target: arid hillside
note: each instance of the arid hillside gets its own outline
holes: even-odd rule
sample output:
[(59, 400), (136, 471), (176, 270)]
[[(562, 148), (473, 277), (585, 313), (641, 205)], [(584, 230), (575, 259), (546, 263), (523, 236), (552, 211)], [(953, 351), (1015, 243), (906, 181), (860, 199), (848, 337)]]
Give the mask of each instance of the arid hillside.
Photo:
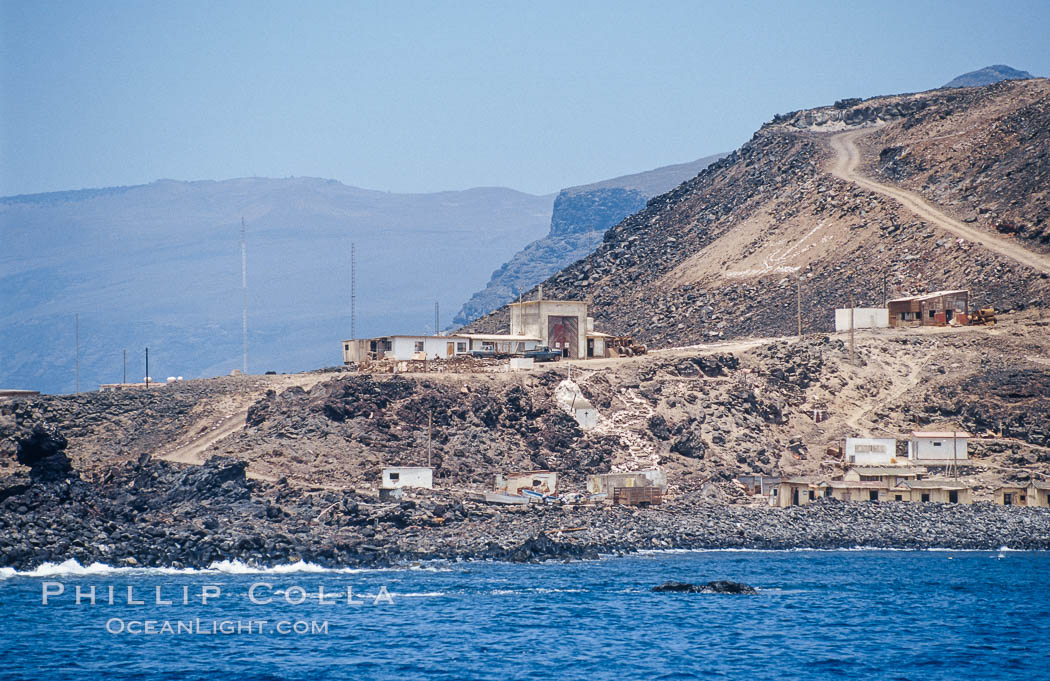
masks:
[[(831, 331), (834, 307), (847, 307), (851, 296), (859, 306), (881, 305), (887, 297), (950, 288), (969, 288), (973, 305), (1009, 310), (1050, 304), (1050, 258), (1046, 193), (1050, 183), (1050, 80), (1006, 81), (983, 88), (944, 89), (915, 94), (842, 101), (828, 107), (778, 115), (740, 149), (608, 231), (598, 250), (543, 283), (546, 298), (589, 299), (599, 329), (631, 335), (657, 348), (721, 338), (795, 333), (798, 294), (805, 331)], [(505, 309), (475, 323), (476, 329), (499, 329), (507, 326)]]
[[(857, 332), (852, 363), (847, 334), (745, 340), (661, 351), (637, 358), (573, 362), (571, 377), (599, 412), (597, 428), (585, 431), (557, 404), (556, 391), (570, 370), (562, 363), (528, 372), (427, 373), (396, 376), (339, 371), (268, 377), (227, 377), (121, 394), (94, 393), (0, 402), (0, 450), (6, 451), (19, 433), (43, 423), (67, 437), (72, 465), (88, 479), (105, 480), (112, 468), (129, 464), (147, 454), (191, 469), (217, 454), (245, 461), (249, 478), (272, 483), (282, 479), (303, 490), (357, 490), (374, 495), (383, 465), (427, 465), (428, 418), (432, 445), (429, 454), (438, 488), (463, 492), (490, 490), (496, 473), (545, 468), (559, 471), (563, 490), (583, 490), (586, 474), (660, 466), (667, 471), (672, 495), (689, 494), (717, 503), (751, 503), (734, 479), (750, 473), (835, 475), (843, 463), (825, 452), (848, 436), (905, 437), (915, 427), (957, 427), (973, 432), (972, 459), (961, 472), (983, 500), (1000, 481), (1050, 480), (1050, 323), (1034, 310), (1004, 316), (996, 327), (896, 329)], [(19, 468), (7, 453), (0, 475)]]

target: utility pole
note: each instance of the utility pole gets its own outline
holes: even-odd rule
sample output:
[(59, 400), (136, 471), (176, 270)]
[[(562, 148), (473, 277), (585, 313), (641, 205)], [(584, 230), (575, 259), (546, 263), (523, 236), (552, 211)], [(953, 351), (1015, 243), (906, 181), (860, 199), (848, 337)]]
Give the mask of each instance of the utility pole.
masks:
[(849, 339), (850, 363), (855, 366), (855, 351), (854, 328), (854, 313), (855, 309), (853, 296), (851, 293), (850, 298), (850, 316)]
[(247, 374), (247, 314), (246, 310), (247, 302), (246, 271), (246, 230), (244, 218), (242, 216), (241, 233), (242, 276), (242, 374)]
[(798, 335), (801, 340), (802, 334), (801, 300), (801, 275), (797, 279), (797, 318)]
[(432, 453), (432, 412), (428, 412), (428, 438), (427, 453), (428, 457), (427, 462), (427, 468), (431, 467)]
[(126, 349), (123, 349), (123, 365), (122, 384), (126, 383)]
[(150, 382), (149, 377), (149, 351), (147, 346), (145, 349), (145, 378), (146, 388), (148, 391)]
[(352, 241), (350, 258), (351, 264), (351, 288), (350, 292), (351, 314), (351, 323), (350, 336), (351, 340), (356, 340), (356, 245)]
[(439, 335), (440, 331), (439, 318), (439, 302), (435, 300), (434, 307), (434, 330), (435, 335)]
[(79, 393), (79, 315), (78, 312), (75, 316), (75, 393)]

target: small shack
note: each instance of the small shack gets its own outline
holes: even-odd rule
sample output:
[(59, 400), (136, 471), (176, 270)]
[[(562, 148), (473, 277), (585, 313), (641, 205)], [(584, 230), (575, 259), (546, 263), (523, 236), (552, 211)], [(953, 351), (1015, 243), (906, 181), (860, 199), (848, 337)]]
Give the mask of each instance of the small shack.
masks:
[(903, 466), (856, 466), (845, 472), (841, 479), (846, 482), (868, 482), (880, 484), (888, 488), (896, 486), (902, 481), (918, 479), (924, 473), (922, 469)]
[(532, 471), (514, 472), (505, 474), (497, 474), (495, 478), (495, 490), (510, 495), (520, 495), (523, 489), (545, 494), (555, 494), (557, 487), (557, 472), (542, 470)]
[(901, 501), (972, 504), (972, 491), (970, 487), (956, 480), (931, 478), (922, 480), (908, 480), (902, 482), (890, 491), (892, 500)]
[(799, 505), (806, 505), (818, 499), (818, 494), (825, 494), (817, 479), (806, 477), (793, 477), (781, 480), (777, 486), (771, 490), (770, 499), (770, 505), (784, 508)]
[(653, 486), (645, 486), (643, 487), (620, 487), (613, 490), (612, 500), (614, 504), (645, 507), (653, 505), (662, 505), (663, 489)]
[(1004, 485), (994, 489), (994, 499), (997, 504), (1008, 506), (1018, 506), (1039, 507), (1043, 508), (1050, 507), (1050, 482), (1034, 481), (1025, 486), (1017, 485)]
[(890, 326), (896, 327), (907, 326), (943, 326), (952, 322), (964, 325), (968, 324), (968, 290), (946, 290), (930, 293), (899, 298), (888, 301), (887, 306)]
[(950, 465), (968, 461), (968, 440), (971, 434), (961, 431), (913, 431), (908, 446), (908, 457), (914, 464), (929, 465)]
[(402, 466), (400, 467), (387, 467), (382, 470), (381, 489), (391, 489), (409, 487), (433, 489), (433, 469), (429, 467), (412, 467)]
[(767, 496), (780, 482), (780, 476), (770, 476), (758, 474), (759, 475), (745, 475), (737, 476), (736, 480), (744, 485), (748, 493), (755, 495)]
[(620, 488), (650, 487), (657, 487), (661, 489), (666, 489), (667, 483), (666, 475), (661, 469), (655, 468), (642, 471), (598, 474), (589, 476), (587, 482), (587, 491), (592, 494), (613, 494), (614, 490)]
[(846, 438), (845, 445), (844, 459), (846, 463), (855, 464), (890, 464), (896, 462), (896, 449), (897, 441), (893, 438)]

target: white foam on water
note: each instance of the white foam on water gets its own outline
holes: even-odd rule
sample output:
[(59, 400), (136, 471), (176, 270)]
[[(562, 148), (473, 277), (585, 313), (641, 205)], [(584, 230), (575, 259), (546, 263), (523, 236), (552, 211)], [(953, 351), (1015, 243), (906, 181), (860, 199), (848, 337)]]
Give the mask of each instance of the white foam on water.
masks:
[(60, 563), (44, 563), (31, 570), (21, 571), (8, 567), (0, 567), (0, 581), (16, 577), (42, 578), (59, 577), (84, 577), (122, 575), (135, 576), (158, 575), (200, 575), (215, 574), (244, 575), (267, 574), (352, 574), (374, 572), (401, 571), (451, 572), (452, 568), (429, 565), (418, 565), (382, 568), (328, 568), (312, 563), (303, 561), (266, 567), (252, 565), (236, 560), (225, 560), (213, 562), (206, 568), (160, 568), (150, 567), (112, 566), (96, 562), (85, 567), (73, 558)]

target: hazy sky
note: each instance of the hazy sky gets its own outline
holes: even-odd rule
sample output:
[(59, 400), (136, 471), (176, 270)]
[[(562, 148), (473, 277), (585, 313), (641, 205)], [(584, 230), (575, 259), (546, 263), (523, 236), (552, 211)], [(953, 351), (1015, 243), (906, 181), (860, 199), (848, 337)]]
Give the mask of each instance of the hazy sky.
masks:
[(495, 184), (538, 193), (734, 149), (775, 113), (830, 103), (840, 98), (923, 90), (940, 86), (957, 75), (995, 62), (1050, 76), (1050, 1), (1024, 2), (786, 2), (367, 2), (189, 2), (0, 1), (0, 195), (150, 182), (157, 178), (216, 179), (245, 176), (320, 176), (363, 187), (395, 191), (432, 191)]

